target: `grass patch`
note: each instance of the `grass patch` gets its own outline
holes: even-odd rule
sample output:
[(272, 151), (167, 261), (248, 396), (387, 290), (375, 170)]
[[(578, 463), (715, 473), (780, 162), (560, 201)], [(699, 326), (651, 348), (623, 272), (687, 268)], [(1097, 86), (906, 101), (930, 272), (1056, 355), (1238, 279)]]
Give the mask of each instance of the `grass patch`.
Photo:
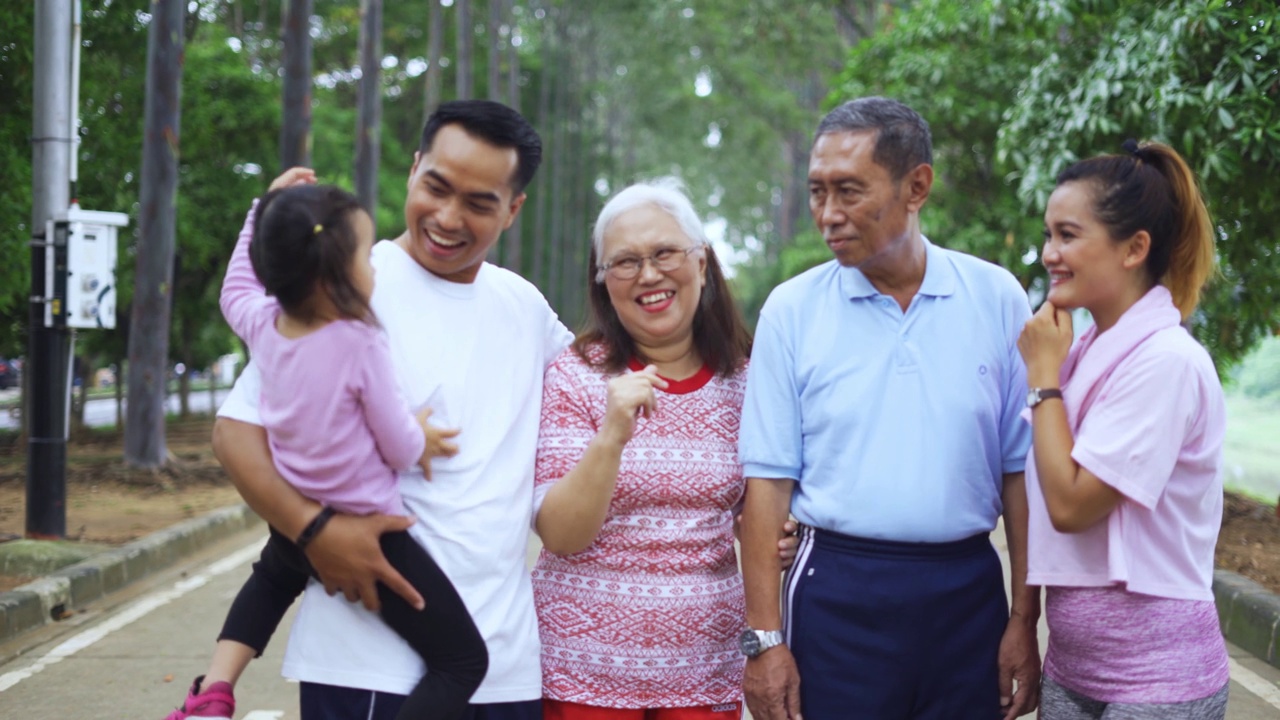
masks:
[(1273, 399), (1255, 399), (1232, 391), (1226, 398), (1228, 420), (1224, 450), (1224, 481), (1228, 488), (1253, 497), (1269, 504), (1275, 504), (1280, 493), (1280, 403)]

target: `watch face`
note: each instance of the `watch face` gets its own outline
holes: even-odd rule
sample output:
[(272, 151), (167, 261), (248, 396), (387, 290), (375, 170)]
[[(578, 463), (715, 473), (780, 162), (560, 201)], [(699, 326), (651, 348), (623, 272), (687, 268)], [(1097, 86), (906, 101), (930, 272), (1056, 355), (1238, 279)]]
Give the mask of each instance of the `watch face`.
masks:
[(1028, 407), (1033, 407), (1039, 402), (1039, 393), (1037, 389), (1032, 389), (1027, 392), (1026, 403)]
[(760, 653), (760, 640), (756, 633), (751, 629), (747, 629), (739, 636), (739, 644), (741, 652), (748, 657), (754, 657)]

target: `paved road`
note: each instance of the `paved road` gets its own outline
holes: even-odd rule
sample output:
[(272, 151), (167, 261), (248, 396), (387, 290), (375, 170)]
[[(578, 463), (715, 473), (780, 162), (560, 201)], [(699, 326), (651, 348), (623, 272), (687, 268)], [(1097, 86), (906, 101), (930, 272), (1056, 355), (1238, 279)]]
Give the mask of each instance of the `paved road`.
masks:
[[(249, 533), (209, 549), (204, 557), (113, 600), (114, 606), (78, 617), (24, 641), (24, 647), (0, 645), (0, 715), (9, 720), (60, 718), (127, 718), (131, 720), (158, 720), (183, 698), (185, 685), (201, 670), (227, 607), (246, 575), (263, 537)], [(248, 672), (239, 687), (240, 706), (237, 717), (246, 720), (298, 720), (296, 686), (279, 678), (283, 642), (276, 642)], [(1257, 720), (1280, 717), (1280, 672), (1234, 647), (1229, 720)]]
[[(114, 398), (89, 399), (85, 409), (85, 421), (88, 426), (95, 427), (112, 426), (116, 424), (116, 408)], [(212, 413), (211, 393), (207, 390), (200, 390), (189, 393), (189, 410), (194, 413)], [(19, 419), (12, 412), (4, 411), (0, 413), (0, 429), (17, 428)], [(172, 392), (166, 399), (167, 412), (175, 414), (179, 412), (179, 396)], [(230, 389), (219, 389), (217, 393), (217, 403), (221, 403), (229, 393)], [(12, 396), (16, 397), (17, 389), (0, 392), (0, 401)]]

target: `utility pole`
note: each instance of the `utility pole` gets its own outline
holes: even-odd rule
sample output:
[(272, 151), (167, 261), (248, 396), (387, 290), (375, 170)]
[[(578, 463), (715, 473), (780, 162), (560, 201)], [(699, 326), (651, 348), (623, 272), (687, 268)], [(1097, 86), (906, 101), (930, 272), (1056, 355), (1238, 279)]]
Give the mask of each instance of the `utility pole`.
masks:
[[(70, 207), (69, 173), (73, 139), (71, 135), (71, 52), (72, 2), (37, 2), (35, 12), (34, 37), (33, 188), (31, 279), (28, 356), (23, 370), (29, 374), (27, 493), (25, 532), (28, 537), (40, 539), (62, 538), (66, 533), (65, 481), (68, 428), (71, 336), (63, 321), (62, 327), (46, 327), (47, 286), (47, 246), (59, 239), (65, 244), (65, 233), (59, 238), (47, 236), (51, 221)], [(64, 315), (65, 307), (54, 307), (54, 316)], [(60, 261), (65, 263), (65, 251)]]

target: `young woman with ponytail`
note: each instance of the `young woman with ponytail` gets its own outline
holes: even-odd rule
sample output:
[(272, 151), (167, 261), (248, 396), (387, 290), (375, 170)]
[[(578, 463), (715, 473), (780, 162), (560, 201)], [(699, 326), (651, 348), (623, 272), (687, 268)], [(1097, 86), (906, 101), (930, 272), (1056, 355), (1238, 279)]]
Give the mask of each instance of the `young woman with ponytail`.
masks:
[[(1212, 226), (1194, 176), (1181, 156), (1165, 145), (1130, 141), (1124, 154), (1095, 157), (1072, 165), (1060, 174), (1046, 211), (1043, 261), (1051, 276), (1047, 300), (1025, 327), (1017, 344), (1027, 366), (1030, 389), (1025, 417), (1033, 426), (1033, 448), (1027, 463), (1030, 516), (1028, 584), (1045, 586), (1049, 642), (1045, 660), (1040, 717), (1048, 720), (1165, 718), (1223, 719), (1230, 671), (1211, 591), (1214, 552), (1222, 512), (1221, 450), (1226, 423), (1222, 390), (1210, 356), (1181, 325), (1194, 311), (1215, 262)], [(1096, 324), (1074, 342), (1070, 310), (1088, 309)]]

